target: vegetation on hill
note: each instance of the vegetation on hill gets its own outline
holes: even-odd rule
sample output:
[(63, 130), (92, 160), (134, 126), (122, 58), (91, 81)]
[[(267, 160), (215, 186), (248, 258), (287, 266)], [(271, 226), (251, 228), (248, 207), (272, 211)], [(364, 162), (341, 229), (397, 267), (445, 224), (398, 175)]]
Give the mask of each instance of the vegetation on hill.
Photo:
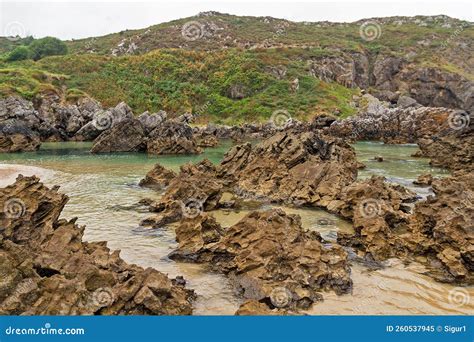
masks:
[[(212, 53), (177, 50), (158, 50), (144, 55), (116, 57), (89, 55), (71, 55), (45, 58), (37, 62), (27, 61), (6, 64), (0, 66), (0, 74), (3, 85), (0, 89), (0, 93), (10, 94), (16, 91), (22, 95), (30, 98), (45, 89), (49, 91), (54, 88), (59, 94), (63, 88), (81, 90), (100, 101), (104, 106), (112, 106), (124, 100), (138, 113), (163, 109), (171, 113), (181, 114), (185, 112), (193, 112), (201, 115), (203, 121), (210, 120), (215, 122), (234, 123), (267, 120), (275, 110), (287, 110), (292, 116), (302, 119), (308, 118), (321, 111), (337, 112), (342, 116), (352, 115), (353, 109), (348, 104), (353, 95), (358, 93), (358, 89), (349, 89), (335, 83), (326, 83), (308, 75), (305, 64), (295, 58), (296, 51), (286, 54), (276, 50), (249, 51), (231, 50), (219, 51)], [(292, 90), (290, 82), (296, 78), (300, 79), (298, 90)], [(272, 70), (286, 70), (286, 75), (282, 78), (274, 74)], [(312, 51), (299, 51), (308, 54)]]
[[(334, 113), (342, 117), (350, 115), (355, 111), (350, 105), (353, 95), (360, 93), (358, 89), (348, 88), (334, 82), (325, 82), (309, 74), (307, 62), (313, 59), (347, 53), (363, 53), (368, 56), (380, 54), (391, 56), (415, 55), (414, 62), (421, 66), (429, 65), (472, 79), (471, 56), (466, 56), (463, 49), (456, 49), (456, 45), (474, 39), (474, 31), (471, 24), (444, 16), (428, 17), (400, 17), (372, 19), (368, 21), (377, 39), (364, 39), (361, 28), (364, 21), (353, 23), (296, 23), (268, 17), (241, 17), (216, 13), (205, 13), (198, 16), (156, 25), (142, 30), (125, 31), (101, 37), (61, 42), (52, 38), (37, 39), (29, 38), (10, 40), (0, 37), (0, 96), (15, 94), (31, 99), (53, 91), (67, 101), (87, 94), (97, 99), (105, 106), (113, 106), (122, 101), (127, 102), (137, 114), (147, 110), (152, 112), (163, 109), (174, 115), (190, 112), (198, 113), (203, 121), (226, 123), (236, 123), (267, 120), (275, 110), (286, 110), (295, 118), (306, 119), (320, 112)], [(196, 26), (198, 35), (187, 40), (182, 30), (189, 21)], [(298, 90), (292, 88), (292, 83), (296, 78), (299, 82)], [(448, 40), (451, 44), (449, 48), (444, 45)]]

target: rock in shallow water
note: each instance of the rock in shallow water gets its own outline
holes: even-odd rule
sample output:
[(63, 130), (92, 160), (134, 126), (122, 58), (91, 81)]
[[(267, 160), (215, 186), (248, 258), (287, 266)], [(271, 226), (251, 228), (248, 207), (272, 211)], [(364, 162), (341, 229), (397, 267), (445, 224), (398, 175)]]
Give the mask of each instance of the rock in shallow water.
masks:
[(200, 148), (198, 147), (193, 135), (193, 130), (187, 123), (170, 120), (164, 122), (151, 132), (149, 138), (147, 145), (147, 149), (148, 153), (160, 155), (165, 154), (198, 154), (202, 152)]
[(332, 290), (339, 294), (347, 293), (351, 290), (352, 284), (347, 254), (340, 246), (334, 245), (330, 247), (324, 246), (318, 233), (303, 231), (300, 217), (296, 215), (288, 215), (280, 209), (264, 211), (256, 211), (249, 214), (236, 224), (227, 229), (222, 229), (212, 217), (204, 214), (192, 219), (184, 219), (176, 230), (179, 247), (169, 256), (174, 259), (208, 263), (215, 270), (227, 274), (235, 286), (242, 294), (244, 298), (257, 300), (266, 304), (268, 308), (295, 309), (306, 309), (322, 298), (318, 291)]
[(354, 150), (351, 146), (339, 139), (320, 135), (309, 132), (300, 133), (291, 131), (278, 133), (272, 137), (254, 146), (249, 143), (232, 148), (225, 156), (219, 167), (219, 176), (234, 180), (234, 186), (239, 192), (253, 196), (263, 196), (275, 201), (286, 202), (318, 206), (324, 206), (340, 192), (342, 188), (355, 181), (357, 174), (357, 163)]
[(110, 129), (101, 133), (94, 142), (91, 152), (94, 153), (125, 152), (137, 152), (144, 151), (146, 147), (146, 141), (145, 132), (140, 121), (133, 119), (124, 119), (124, 120), (116, 124)]
[(176, 173), (170, 170), (168, 170), (159, 164), (157, 163), (152, 170), (147, 173), (144, 179), (140, 180), (139, 185), (145, 187), (153, 188), (154, 189), (159, 190), (163, 189), (168, 186), (172, 179), (176, 177)]
[(135, 265), (128, 264), (120, 258), (118, 251), (111, 253), (104, 242), (82, 242), (84, 227), (77, 226), (74, 219), (70, 221), (58, 218), (69, 198), (57, 192), (58, 186), (48, 190), (36, 177), (27, 177), (19, 176), (16, 183), (0, 190), (0, 207), (5, 209), (0, 214), (0, 313), (10, 315), (90, 315), (94, 314), (105, 315), (187, 315), (192, 313), (191, 302), (194, 296), (193, 292), (173, 283), (167, 276), (151, 268), (144, 269)]

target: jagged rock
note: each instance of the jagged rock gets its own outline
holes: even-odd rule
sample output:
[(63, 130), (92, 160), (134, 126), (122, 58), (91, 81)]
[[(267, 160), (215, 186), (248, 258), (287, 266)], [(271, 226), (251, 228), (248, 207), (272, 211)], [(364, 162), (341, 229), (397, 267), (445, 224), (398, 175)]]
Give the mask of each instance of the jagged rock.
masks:
[(288, 132), (281, 132), (253, 146), (249, 143), (233, 147), (226, 155), (221, 163), (219, 170), (221, 177), (233, 179), (237, 192), (257, 197), (266, 197), (276, 201), (289, 202), (319, 206), (324, 206), (340, 192), (342, 188), (355, 181), (357, 174), (357, 163), (354, 150), (351, 146), (339, 139), (330, 137), (323, 137), (311, 132), (298, 133)]
[(306, 232), (302, 229), (300, 216), (294, 215), (287, 215), (280, 209), (251, 212), (235, 225), (223, 231), (212, 217), (202, 215), (190, 220), (184, 220), (176, 231), (179, 248), (169, 256), (175, 259), (209, 263), (212, 268), (226, 274), (241, 292), (244, 298), (264, 302), (271, 308), (308, 309), (313, 303), (322, 299), (319, 290), (334, 290), (337, 294), (347, 293), (352, 286), (346, 252), (340, 246), (322, 244), (320, 235), (314, 232)]
[(139, 185), (142, 186), (152, 188), (159, 190), (163, 189), (168, 186), (172, 179), (176, 177), (176, 173), (172, 171), (165, 168), (157, 163), (152, 170), (147, 173), (144, 179), (140, 180)]
[(224, 230), (217, 222), (214, 217), (204, 213), (192, 218), (185, 218), (176, 229), (176, 240), (179, 245), (178, 249), (169, 256), (174, 259), (191, 261), (189, 260), (198, 261), (200, 253), (204, 252), (206, 247), (210, 244), (219, 241), (224, 234)]
[(431, 159), (430, 163), (435, 166), (439, 166), (454, 170), (471, 170), (474, 158), (474, 116), (461, 112), (454, 112), (450, 117), (450, 128), (439, 132), (438, 134), (424, 137), (417, 142), (421, 151), (420, 155)]
[(29, 101), (18, 97), (11, 96), (4, 99), (0, 99), (0, 121), (10, 119), (16, 119), (26, 121), (28, 127), (32, 127), (34, 125), (40, 123), (40, 118), (38, 117), (38, 113), (34, 108), (33, 104)]
[(417, 179), (413, 181), (413, 184), (421, 186), (427, 186), (431, 185), (433, 180), (433, 176), (432, 175), (428, 173), (423, 173), (425, 174), (421, 174)]
[(248, 300), (243, 303), (235, 313), (236, 316), (250, 316), (263, 315), (267, 316), (276, 315), (285, 315), (285, 310), (272, 309), (266, 304), (262, 302), (255, 300)]
[(198, 146), (203, 148), (210, 147), (214, 147), (218, 145), (219, 144), (219, 140), (213, 135), (202, 135), (204, 136), (199, 136), (196, 138)]
[(384, 260), (394, 256), (403, 257), (407, 255), (405, 244), (398, 238), (397, 231), (408, 222), (410, 208), (409, 204), (414, 202), (417, 198), (416, 194), (400, 185), (386, 183), (384, 178), (379, 176), (373, 176), (369, 179), (355, 182), (343, 190), (337, 199), (328, 205), (327, 209), (353, 221), (355, 234), (339, 233), (337, 241), (343, 245), (351, 246), (363, 251), (370, 257), (376, 260)]
[(140, 121), (133, 119), (127, 119), (119, 122), (112, 127), (112, 129), (105, 131), (94, 141), (94, 144), (91, 150), (92, 153), (125, 152), (137, 152), (145, 150), (146, 146), (145, 132)]
[(133, 113), (129, 106), (126, 103), (122, 102), (115, 107), (108, 110), (103, 110), (101, 109), (93, 113), (91, 120), (80, 129), (76, 132), (75, 137), (74, 135), (75, 140), (86, 141), (90, 141), (95, 139), (105, 131), (112, 129), (116, 125), (124, 121), (133, 120)]
[(162, 110), (156, 113), (150, 114), (146, 111), (137, 118), (141, 123), (147, 135), (151, 132), (156, 128), (163, 122), (165, 121), (167, 117), (167, 113)]
[(58, 187), (48, 189), (35, 177), (27, 177), (19, 176), (14, 184), (0, 190), (0, 206), (6, 209), (0, 213), (0, 310), (3, 315), (148, 315), (186, 315), (192, 313), (191, 301), (194, 297), (193, 292), (174, 282), (165, 275), (151, 268), (144, 269), (135, 265), (129, 265), (120, 258), (118, 251), (111, 253), (104, 242), (82, 242), (84, 227), (80, 227), (75, 224), (76, 218), (69, 221), (58, 218), (68, 200), (67, 196), (57, 193)]
[(338, 137), (344, 137), (348, 139), (359, 140), (379, 140), (389, 143), (415, 143), (424, 137), (431, 136), (449, 128), (449, 118), (455, 111), (444, 108), (438, 108), (422, 107), (416, 108), (412, 107), (408, 108), (388, 108), (381, 104), (375, 102), (361, 113), (343, 120), (334, 122), (330, 127), (324, 130), (325, 133)]
[(34, 132), (22, 121), (14, 119), (10, 119), (5, 121), (0, 122), (0, 152), (14, 152), (35, 151), (39, 149), (41, 142), (38, 134)]
[(102, 130), (98, 128), (95, 122), (94, 121), (90, 121), (79, 129), (74, 136), (74, 140), (81, 141), (91, 141), (98, 137), (102, 132)]
[(433, 260), (434, 270), (430, 273), (442, 281), (455, 282), (461, 282), (473, 285), (474, 283), (474, 172), (465, 173), (459, 173), (449, 177), (433, 180), (432, 185), (435, 196), (430, 196), (424, 201), (420, 202), (415, 205), (414, 211), (405, 240), (414, 255), (421, 255)]
[(198, 146), (193, 136), (193, 132), (191, 127), (184, 123), (180, 123), (172, 120), (169, 120), (164, 122), (151, 132), (149, 138), (147, 145), (147, 151), (152, 154), (196, 154), (201, 153), (201, 149)]
[(316, 130), (331, 126), (331, 124), (337, 120), (336, 117), (335, 117), (331, 115), (323, 114), (314, 117), (310, 125), (310, 129)]
[(142, 225), (152, 225), (156, 227), (178, 221), (183, 217), (194, 217), (201, 212), (217, 209), (225, 186), (224, 181), (217, 179), (216, 175), (217, 169), (209, 160), (206, 159), (195, 165), (190, 163), (181, 166), (179, 174), (170, 180), (166, 191), (159, 201), (151, 205), (151, 211), (159, 213), (153, 217), (149, 218), (142, 222)]

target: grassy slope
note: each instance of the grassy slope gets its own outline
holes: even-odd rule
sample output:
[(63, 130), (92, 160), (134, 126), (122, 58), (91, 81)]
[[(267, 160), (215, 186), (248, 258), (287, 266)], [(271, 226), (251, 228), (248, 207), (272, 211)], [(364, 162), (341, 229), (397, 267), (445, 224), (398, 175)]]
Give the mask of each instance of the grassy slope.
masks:
[[(372, 42), (365, 42), (359, 35), (359, 24), (295, 23), (271, 18), (241, 17), (219, 14), (208, 17), (197, 17), (182, 19), (140, 30), (128, 31), (101, 37), (67, 42), (71, 55), (46, 58), (37, 62), (30, 61), (11, 63), (0, 62), (0, 96), (15, 93), (31, 98), (48, 91), (60, 93), (67, 99), (74, 99), (84, 92), (96, 98), (106, 106), (112, 106), (124, 100), (138, 113), (162, 109), (175, 114), (191, 111), (201, 114), (202, 121), (233, 123), (267, 120), (275, 109), (286, 109), (292, 116), (303, 119), (322, 111), (333, 112), (338, 108), (342, 117), (352, 114), (353, 110), (349, 105), (352, 97), (358, 90), (346, 88), (334, 83), (326, 83), (309, 76), (304, 62), (311, 58), (350, 51), (355, 52), (369, 51), (386, 55), (404, 55), (408, 52), (416, 52), (415, 64), (437, 67), (472, 79), (472, 57), (461, 54), (455, 43), (465, 41), (472, 43), (474, 36), (473, 27), (465, 28), (453, 35), (463, 22), (447, 18), (419, 19), (429, 23), (423, 27), (416, 23), (417, 18), (392, 18), (379, 20), (382, 31), (380, 38)], [(182, 24), (194, 19), (202, 24), (208, 34), (196, 41), (185, 41), (181, 35)], [(138, 49), (134, 54), (117, 57), (110, 56), (110, 52), (121, 42), (137, 44)], [(231, 86), (244, 86), (246, 96), (243, 100), (234, 100), (229, 97)], [(263, 43), (273, 45), (293, 45), (278, 48), (245, 50), (240, 47)], [(22, 42), (10, 42), (0, 38), (0, 55)], [(281, 81), (268, 70), (273, 67), (286, 68), (288, 73)], [(291, 79), (299, 77), (300, 87), (296, 93), (289, 90)], [(451, 44), (445, 49), (441, 44), (451, 38)], [(451, 29), (442, 26), (447, 19), (451, 24)], [(402, 26), (395, 24), (399, 19), (406, 20)], [(417, 44), (429, 40), (428, 44)]]
[[(48, 86), (60, 89), (65, 87), (76, 94), (78, 88), (97, 99), (105, 106), (112, 106), (124, 100), (138, 113), (163, 109), (169, 112), (180, 114), (189, 111), (201, 114), (203, 122), (209, 120), (222, 123), (236, 123), (267, 120), (275, 109), (286, 109), (292, 116), (302, 119), (308, 118), (318, 112), (340, 110), (342, 116), (350, 115), (354, 111), (347, 103), (358, 90), (346, 88), (334, 83), (329, 84), (307, 75), (306, 64), (295, 57), (299, 54), (311, 54), (311, 51), (278, 51), (273, 49), (260, 51), (241, 51), (232, 49), (213, 53), (178, 50), (158, 50), (144, 55), (116, 57), (91, 55), (75, 55), (51, 57), (35, 62), (18, 62), (0, 66), (3, 84), (0, 90), (4, 95), (14, 92), (13, 88), (17, 88), (22, 95), (30, 98)], [(245, 99), (235, 100), (230, 98), (231, 87), (237, 85), (242, 85), (246, 94)], [(270, 67), (285, 67), (287, 71), (286, 77), (280, 80), (269, 72)], [(290, 91), (290, 80), (299, 77), (299, 88), (297, 92)], [(51, 74), (64, 76), (54, 78), (46, 76)]]

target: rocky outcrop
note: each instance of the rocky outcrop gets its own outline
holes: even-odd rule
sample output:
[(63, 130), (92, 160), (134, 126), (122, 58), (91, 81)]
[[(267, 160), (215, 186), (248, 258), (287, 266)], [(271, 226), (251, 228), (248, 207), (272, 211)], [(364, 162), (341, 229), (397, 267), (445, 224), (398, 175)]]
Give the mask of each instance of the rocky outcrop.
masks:
[(135, 265), (129, 265), (120, 258), (118, 250), (111, 253), (104, 242), (94, 242), (90, 243), (82, 241), (84, 228), (75, 225), (76, 218), (69, 221), (58, 218), (68, 200), (67, 196), (57, 193), (58, 187), (48, 189), (35, 177), (19, 177), (14, 184), (0, 190), (0, 206), (5, 209), (0, 213), (0, 313), (4, 315), (177, 315), (192, 314), (191, 302), (194, 296), (193, 292), (184, 288), (181, 281), (174, 281), (163, 274), (151, 268), (144, 269)]
[[(356, 179), (358, 164), (355, 158), (355, 152), (349, 145), (338, 139), (330, 137), (323, 137), (311, 132), (282, 132), (254, 146), (249, 143), (233, 147), (226, 155), (220, 165), (214, 166), (210, 161), (205, 160), (195, 165), (187, 164), (181, 167), (181, 172), (169, 182), (167, 190), (159, 202), (152, 204), (152, 211), (161, 213), (142, 222), (145, 225), (159, 226), (178, 221), (182, 216), (183, 208), (191, 207), (206, 211), (235, 205), (235, 201), (220, 201), (224, 192), (230, 192), (236, 199), (265, 200), (315, 206), (326, 206), (335, 199), (340, 191)], [(159, 175), (165, 171), (158, 169)]]
[(152, 170), (147, 173), (144, 179), (140, 180), (139, 184), (140, 186), (152, 188), (157, 190), (161, 190), (167, 187), (170, 183), (172, 179), (176, 177), (176, 173), (172, 171), (165, 168), (157, 163)]
[(41, 143), (39, 135), (31, 130), (24, 122), (13, 119), (8, 119), (0, 122), (0, 152), (16, 152), (35, 151), (39, 149)]
[(219, 168), (219, 173), (221, 177), (234, 180), (235, 192), (246, 196), (265, 197), (275, 201), (318, 206), (325, 206), (346, 186), (355, 181), (357, 174), (357, 163), (354, 150), (351, 146), (339, 139), (320, 135), (310, 132), (297, 133), (290, 131), (284, 131), (271, 137), (254, 146), (249, 143), (234, 147), (226, 154)]
[(363, 89), (373, 89), (373, 94), (382, 99), (388, 99), (395, 104), (400, 98), (400, 107), (416, 105), (416, 102), (424, 106), (435, 107), (444, 107), (454, 109), (460, 109), (471, 112), (474, 108), (473, 82), (467, 77), (458, 72), (449, 72), (440, 68), (432, 67), (421, 67), (418, 63), (414, 63), (408, 53), (405, 57), (397, 57), (380, 54), (375, 55), (367, 51), (363, 53), (342, 53), (338, 51), (334, 51), (333, 55), (314, 58), (308, 61), (309, 74), (326, 82), (336, 82), (347, 87), (359, 87)]
[(456, 111), (443, 108), (419, 107), (412, 107), (404, 108), (400, 107), (390, 108), (372, 96), (366, 95), (360, 101), (365, 103), (359, 109), (359, 114), (346, 119), (334, 122), (325, 132), (335, 136), (353, 140), (378, 140), (388, 143), (416, 143), (421, 139), (428, 136), (432, 136), (444, 130), (449, 129), (450, 118), (455, 115)]
[(432, 186), (435, 196), (430, 196), (424, 201), (417, 203), (404, 241), (408, 244), (410, 251), (416, 255), (421, 255), (428, 258), (431, 263), (431, 274), (442, 281), (474, 284), (474, 172), (465, 173), (458, 173), (454, 176), (433, 180)]
[(147, 145), (147, 149), (148, 153), (161, 155), (162, 154), (196, 154), (201, 152), (201, 149), (198, 147), (193, 135), (193, 131), (191, 127), (185, 123), (177, 122), (178, 121), (169, 120), (164, 122), (151, 132)]
[(225, 230), (220, 227), (213, 218), (205, 214), (191, 219), (184, 219), (176, 231), (179, 248), (169, 256), (173, 259), (207, 263), (214, 269), (227, 275), (244, 298), (256, 300), (270, 308), (307, 309), (314, 303), (322, 299), (320, 291), (332, 290), (339, 294), (348, 293), (352, 286), (346, 252), (338, 245), (322, 244), (320, 235), (314, 232), (306, 232), (302, 229), (300, 216), (288, 215), (279, 209), (265, 211), (256, 211), (249, 214), (236, 224)]
[(327, 209), (351, 220), (355, 229), (355, 234), (338, 233), (338, 242), (343, 245), (354, 247), (364, 252), (369, 259), (383, 260), (393, 257), (405, 257), (407, 253), (405, 245), (398, 236), (397, 232), (401, 232), (403, 226), (407, 224), (411, 208), (410, 204), (414, 202), (417, 198), (416, 194), (399, 185), (387, 183), (383, 177), (373, 176), (365, 181), (358, 181), (345, 188), (338, 197), (339, 198), (328, 205)]
[(116, 124), (109, 130), (103, 132), (94, 142), (94, 144), (91, 150), (92, 153), (125, 152), (137, 152), (144, 151), (146, 147), (146, 138), (144, 129), (139, 120), (133, 119), (126, 119)]
[(421, 151), (418, 155), (430, 158), (430, 163), (435, 166), (439, 166), (454, 170), (464, 170), (471, 171), (474, 158), (474, 117), (471, 113), (470, 117), (467, 113), (457, 112), (450, 117), (450, 128), (439, 132), (435, 135), (427, 136), (417, 142)]
[(219, 141), (216, 136), (212, 135), (202, 135), (196, 137), (197, 143), (198, 146), (202, 148), (213, 147), (217, 146), (219, 143)]
[(429, 186), (431, 185), (433, 180), (433, 176), (432, 175), (428, 173), (423, 173), (425, 174), (421, 174), (417, 179), (413, 181), (413, 184), (420, 186)]
[(149, 112), (145, 112), (138, 116), (138, 118), (137, 118), (141, 123), (147, 135), (153, 131), (156, 128), (163, 122), (165, 121), (167, 117), (167, 113), (162, 110), (158, 112), (150, 114)]
[(266, 304), (256, 300), (248, 300), (243, 303), (235, 313), (236, 316), (250, 316), (263, 315), (267, 316), (276, 315), (282, 315), (284, 314), (283, 310), (276, 308), (272, 309)]
[(353, 247), (369, 260), (382, 261), (395, 256), (406, 260), (427, 260), (426, 264), (430, 275), (444, 282), (451, 282), (472, 284), (474, 280), (472, 271), (474, 267), (474, 225), (474, 172), (456, 174), (456, 176), (432, 180), (432, 187), (435, 195), (415, 204), (413, 210), (411, 204), (415, 199), (414, 194), (401, 186), (385, 183), (381, 177), (373, 177), (367, 181), (353, 183), (341, 193), (340, 200), (330, 204), (329, 209), (351, 219), (355, 230), (355, 234), (339, 233), (337, 241), (343, 245)]
[(218, 125), (211, 123), (205, 126), (195, 127), (192, 129), (197, 137), (201, 137), (214, 136), (218, 139), (232, 139), (238, 141), (268, 138), (277, 132), (275, 125), (270, 122), (259, 124), (247, 123), (240, 126), (232, 126)]
[[(206, 159), (197, 164), (186, 164), (181, 166), (179, 174), (170, 180), (166, 191), (159, 201), (151, 204), (151, 211), (158, 213), (142, 222), (142, 225), (151, 225), (155, 227), (160, 227), (167, 224), (178, 221), (184, 217), (195, 217), (201, 212), (217, 209), (225, 187), (225, 181), (216, 177), (217, 169), (209, 160)], [(167, 171), (158, 171), (162, 174), (167, 174)]]

